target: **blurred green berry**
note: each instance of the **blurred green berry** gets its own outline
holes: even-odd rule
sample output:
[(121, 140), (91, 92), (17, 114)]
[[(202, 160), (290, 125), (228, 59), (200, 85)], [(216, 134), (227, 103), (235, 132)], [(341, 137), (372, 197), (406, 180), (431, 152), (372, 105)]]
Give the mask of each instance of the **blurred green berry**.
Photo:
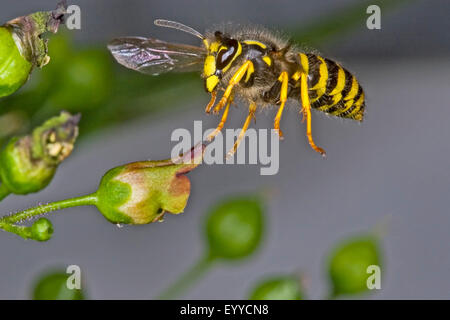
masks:
[(31, 237), (33, 240), (42, 241), (46, 241), (50, 239), (53, 233), (53, 228), (52, 224), (48, 219), (44, 218), (40, 218), (36, 222), (35, 221), (31, 227)]
[(260, 199), (250, 196), (248, 197), (238, 197), (227, 200), (214, 207), (210, 212), (207, 218), (206, 227), (206, 233), (209, 246), (209, 253), (212, 258), (235, 259), (245, 258), (254, 252), (260, 245), (262, 238), (264, 220), (263, 215), (263, 209)]
[(49, 103), (53, 106), (58, 109), (62, 106), (67, 110), (73, 112), (82, 112), (87, 109), (104, 107), (106, 100), (112, 95), (114, 77), (113, 72), (113, 66), (110, 58), (108, 54), (100, 50), (85, 50), (70, 54), (59, 58), (66, 62), (62, 65), (58, 64), (47, 74), (59, 80), (51, 89), (49, 98)]
[(263, 281), (254, 288), (251, 294), (249, 299), (254, 300), (303, 300), (303, 292), (301, 286), (300, 279), (293, 276), (281, 276), (269, 278)]
[(333, 288), (333, 295), (336, 296), (346, 294), (355, 294), (362, 293), (368, 290), (367, 281), (370, 275), (366, 269), (371, 265), (380, 266), (381, 260), (380, 255), (380, 251), (377, 238), (369, 235), (362, 236), (353, 238), (338, 245), (330, 255), (329, 274)]
[(32, 296), (32, 300), (82, 300), (85, 298), (82, 289), (69, 289), (67, 286), (67, 280), (70, 275), (66, 273), (62, 272), (52, 272), (54, 273), (47, 274), (38, 279), (33, 291)]

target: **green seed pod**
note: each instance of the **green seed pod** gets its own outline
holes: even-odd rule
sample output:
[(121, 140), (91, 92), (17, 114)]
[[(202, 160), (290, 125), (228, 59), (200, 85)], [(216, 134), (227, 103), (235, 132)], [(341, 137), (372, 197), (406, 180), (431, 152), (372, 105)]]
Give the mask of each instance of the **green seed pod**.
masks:
[(52, 224), (48, 219), (44, 218), (40, 218), (36, 222), (35, 221), (31, 227), (31, 237), (33, 240), (42, 241), (48, 241), (51, 237), (53, 233), (53, 228)]
[(61, 271), (54, 272), (48, 273), (39, 278), (36, 283), (33, 290), (32, 295), (32, 300), (83, 300), (85, 295), (81, 289), (69, 289), (67, 286), (67, 280), (70, 275)]
[(263, 230), (263, 209), (260, 199), (253, 197), (239, 197), (230, 199), (217, 205), (211, 210), (206, 223), (206, 233), (209, 246), (209, 253), (212, 258), (235, 259), (239, 259), (247, 257), (255, 251), (261, 242)]
[(56, 10), (47, 12), (39, 12), (14, 19), (0, 27), (0, 98), (14, 93), (26, 82), (34, 66), (41, 68), (49, 62), (50, 58), (47, 54), (47, 42), (41, 38), (41, 35), (47, 32), (51, 32), (56, 33), (65, 13), (65, 6), (61, 3)]
[(265, 280), (256, 286), (253, 290), (250, 296), (251, 300), (303, 300), (303, 291), (301, 285), (300, 279), (296, 278), (297, 277), (286, 275), (288, 276), (281, 276), (269, 278)]
[(192, 170), (200, 164), (205, 146), (199, 145), (186, 154), (175, 160), (147, 161), (132, 163), (112, 169), (105, 174), (96, 193), (97, 200), (96, 205), (100, 212), (110, 221), (114, 223), (135, 224), (145, 224), (161, 220), (165, 212), (176, 214), (182, 213), (187, 203), (190, 193), (190, 181), (184, 174)]
[(329, 274), (333, 288), (333, 296), (348, 294), (355, 294), (362, 293), (368, 290), (367, 285), (367, 281), (370, 275), (366, 269), (371, 265), (380, 266), (380, 252), (377, 239), (370, 235), (365, 235), (348, 240), (341, 244), (332, 252), (329, 267)]
[(0, 153), (0, 177), (3, 184), (11, 193), (20, 194), (26, 194), (36, 192), (41, 190), (49, 184), (53, 177), (59, 164), (71, 154), (76, 139), (78, 135), (78, 124), (80, 117), (79, 115), (73, 116), (67, 112), (63, 112), (58, 116), (50, 119), (41, 126), (34, 129), (31, 134), (21, 137), (15, 137), (11, 139)]

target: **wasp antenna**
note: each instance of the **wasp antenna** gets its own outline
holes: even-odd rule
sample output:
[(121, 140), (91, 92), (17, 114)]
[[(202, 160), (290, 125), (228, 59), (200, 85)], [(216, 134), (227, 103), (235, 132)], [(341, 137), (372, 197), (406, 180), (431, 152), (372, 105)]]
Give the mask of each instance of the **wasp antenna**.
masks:
[(161, 27), (171, 28), (179, 30), (193, 35), (203, 40), (206, 38), (201, 34), (201, 33), (190, 27), (178, 22), (161, 19), (154, 20), (154, 24)]

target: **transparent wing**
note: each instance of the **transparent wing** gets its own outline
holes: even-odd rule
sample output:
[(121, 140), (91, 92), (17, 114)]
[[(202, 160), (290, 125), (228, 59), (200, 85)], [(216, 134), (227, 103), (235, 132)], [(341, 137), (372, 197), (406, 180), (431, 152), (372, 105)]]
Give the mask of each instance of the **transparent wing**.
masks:
[(126, 67), (140, 72), (146, 74), (157, 75), (161, 73), (172, 71), (187, 72), (201, 70), (203, 60), (205, 56), (205, 49), (201, 47), (179, 44), (165, 42), (157, 39), (137, 37), (127, 37), (123, 38), (118, 38), (109, 43), (108, 48), (114, 57), (118, 62)]

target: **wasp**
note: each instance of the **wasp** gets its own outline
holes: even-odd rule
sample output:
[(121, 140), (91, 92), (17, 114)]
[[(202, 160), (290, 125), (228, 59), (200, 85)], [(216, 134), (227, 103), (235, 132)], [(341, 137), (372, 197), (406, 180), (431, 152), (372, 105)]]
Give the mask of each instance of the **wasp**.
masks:
[[(155, 25), (180, 30), (200, 38), (203, 43), (202, 47), (167, 42), (153, 38), (127, 37), (114, 39), (108, 46), (112, 54), (119, 63), (129, 68), (143, 73), (156, 75), (164, 72), (175, 71), (201, 71), (206, 91), (211, 94), (211, 99), (206, 108), (206, 112), (217, 114), (223, 109), (222, 118), (216, 129), (207, 137), (210, 141), (220, 132), (226, 123), (230, 107), (235, 95), (248, 102), (249, 108), (248, 115), (233, 147), (227, 155), (232, 155), (236, 151), (258, 108), (277, 106), (278, 110), (274, 120), (274, 129), (282, 140), (283, 134), (280, 128), (280, 122), (286, 103), (290, 99), (301, 103), (302, 122), (306, 121), (306, 135), (311, 148), (325, 157), (325, 151), (316, 145), (312, 136), (311, 109), (315, 109), (334, 116), (362, 121), (364, 116), (365, 106), (364, 92), (356, 77), (338, 63), (314, 53), (307, 52), (275, 33), (260, 27), (241, 28), (234, 31), (222, 31), (208, 32), (204, 35), (190, 27), (177, 22), (158, 19), (154, 21)], [(219, 91), (224, 93), (216, 105), (216, 97)]]

